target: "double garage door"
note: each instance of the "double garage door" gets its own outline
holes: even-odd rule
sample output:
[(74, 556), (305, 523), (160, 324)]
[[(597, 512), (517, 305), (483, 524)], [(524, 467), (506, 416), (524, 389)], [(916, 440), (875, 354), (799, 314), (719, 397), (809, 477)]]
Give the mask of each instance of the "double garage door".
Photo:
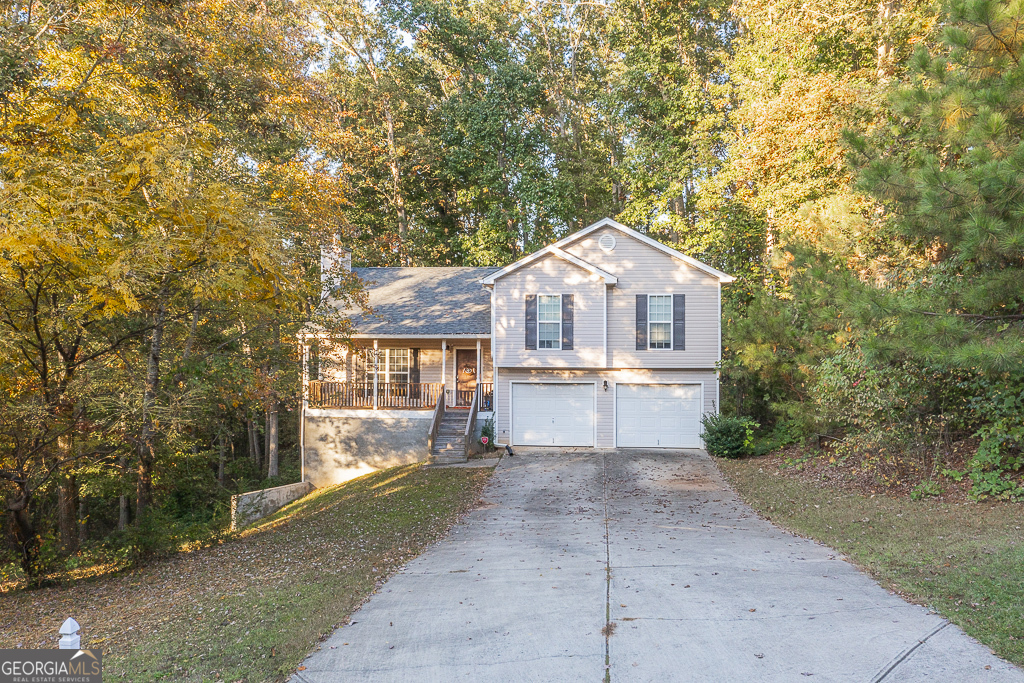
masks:
[[(700, 448), (701, 385), (688, 384), (618, 384), (615, 388), (615, 424), (602, 427), (615, 430), (615, 444), (620, 447), (667, 448)], [(512, 443), (516, 445), (593, 447), (599, 427), (596, 423), (595, 406), (595, 383), (512, 383)]]

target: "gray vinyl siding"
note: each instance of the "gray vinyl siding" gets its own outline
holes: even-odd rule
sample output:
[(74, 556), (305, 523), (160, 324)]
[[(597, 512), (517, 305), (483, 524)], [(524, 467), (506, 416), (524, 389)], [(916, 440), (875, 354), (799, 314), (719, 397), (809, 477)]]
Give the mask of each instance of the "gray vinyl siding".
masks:
[[(715, 413), (718, 397), (718, 377), (714, 369), (570, 370), (547, 370), (520, 368), (499, 368), (498, 374), (499, 380), (495, 387), (496, 415), (496, 439), (498, 443), (507, 443), (511, 433), (511, 383), (524, 381), (547, 382), (578, 382), (595, 384), (596, 424), (596, 448), (612, 448), (615, 444), (614, 384), (619, 383), (679, 383), (683, 384), (703, 383), (703, 408), (706, 413)], [(610, 388), (605, 392), (602, 384), (607, 379)]]
[[(604, 284), (589, 272), (554, 256), (548, 256), (497, 280), (494, 286), (494, 307), (495, 325), (493, 347), (499, 367), (601, 367), (604, 361)], [(573, 294), (574, 322), (573, 351), (547, 349), (527, 350), (525, 340), (525, 301), (528, 294), (551, 295)]]
[[(609, 355), (607, 368), (712, 368), (719, 359), (719, 280), (611, 227), (592, 232), (563, 249), (616, 276), (619, 282), (608, 290), (608, 335)], [(684, 294), (686, 307), (685, 326), (686, 350), (661, 349), (640, 351), (636, 349), (636, 294)], [(598, 245), (598, 240), (606, 233), (615, 237), (616, 245), (611, 253), (604, 252)]]

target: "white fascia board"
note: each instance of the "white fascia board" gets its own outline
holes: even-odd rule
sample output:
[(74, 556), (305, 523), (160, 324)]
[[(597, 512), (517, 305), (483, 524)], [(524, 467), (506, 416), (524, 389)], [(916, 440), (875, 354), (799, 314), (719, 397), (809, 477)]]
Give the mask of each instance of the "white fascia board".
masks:
[[(491, 335), (487, 333), (476, 334), (470, 333), (456, 333), (434, 334), (415, 333), (405, 334), (387, 334), (357, 333), (349, 336), (350, 339), (378, 339), (382, 340), (395, 339), (490, 339)], [(302, 338), (332, 338), (333, 335), (321, 332), (317, 333), (308, 332), (302, 334)]]
[(650, 237), (609, 218), (604, 218), (558, 241), (550, 246), (559, 249), (603, 227), (611, 227), (652, 247), (684, 262), (699, 270), (715, 277), (722, 283), (734, 282), (736, 278), (699, 261), (659, 242)]
[(480, 280), (483, 285), (493, 285), (496, 280), (508, 274), (550, 255), (577, 266), (600, 278), (607, 284), (615, 285), (618, 279), (613, 275), (579, 258), (560, 249), (557, 244), (550, 245)]
[(418, 338), (427, 339), (490, 339), (491, 334), (485, 333), (480, 334), (466, 333), (426, 334), (418, 334), (414, 333), (406, 334), (384, 334), (361, 333), (350, 335), (354, 339), (378, 339), (382, 340), (391, 339), (414, 339)]

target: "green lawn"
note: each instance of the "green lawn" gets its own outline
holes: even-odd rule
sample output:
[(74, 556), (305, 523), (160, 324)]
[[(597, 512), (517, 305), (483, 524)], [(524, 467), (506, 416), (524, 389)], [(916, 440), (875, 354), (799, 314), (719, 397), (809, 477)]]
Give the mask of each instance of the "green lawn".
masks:
[(1024, 506), (1012, 503), (952, 503), (842, 491), (780, 472), (777, 459), (755, 458), (736, 461), (718, 461), (723, 472), (738, 493), (762, 515), (798, 534), (815, 539), (841, 551), (885, 585), (911, 600), (932, 607), (1007, 660), (1024, 666), (1024, 531)]
[(126, 573), (38, 591), (22, 591), (0, 597), (0, 647), (52, 647), (58, 625), (67, 616), (74, 616), (83, 626), (84, 641), (105, 650), (104, 680), (138, 683), (160, 680), (189, 681), (276, 681), (293, 671), (321, 638), (342, 622), (394, 571), (443, 536), (456, 520), (475, 504), (492, 469), (428, 469), (414, 465), (381, 471), (333, 488), (317, 491), (219, 546), (186, 553)]

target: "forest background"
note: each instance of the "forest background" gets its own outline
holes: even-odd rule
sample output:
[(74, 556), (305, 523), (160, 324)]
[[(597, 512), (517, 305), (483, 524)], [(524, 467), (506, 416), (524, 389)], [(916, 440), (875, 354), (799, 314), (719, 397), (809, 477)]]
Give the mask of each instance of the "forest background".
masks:
[[(295, 334), (310, 322), (331, 327), (343, 341), (347, 322), (321, 305), (320, 247), (341, 241), (360, 265), (502, 265), (607, 215), (740, 278), (725, 290), (722, 411), (757, 423), (760, 452), (824, 437), (884, 486), (913, 481), (922, 493), (942, 477), (969, 481), (973, 497), (1021, 498), (1024, 433), (1024, 29), (1023, 0), (835, 0), (577, 1), (91, 0), (0, 3), (0, 494), (5, 512), (0, 577), (8, 585), (37, 585), (78, 566), (124, 564), (187, 544), (208, 542), (224, 529), (230, 494), (298, 479), (297, 428), (301, 366)], [(337, 272), (340, 295), (358, 304), (360, 283)], [(973, 448), (959, 471), (945, 465), (955, 443)]]

